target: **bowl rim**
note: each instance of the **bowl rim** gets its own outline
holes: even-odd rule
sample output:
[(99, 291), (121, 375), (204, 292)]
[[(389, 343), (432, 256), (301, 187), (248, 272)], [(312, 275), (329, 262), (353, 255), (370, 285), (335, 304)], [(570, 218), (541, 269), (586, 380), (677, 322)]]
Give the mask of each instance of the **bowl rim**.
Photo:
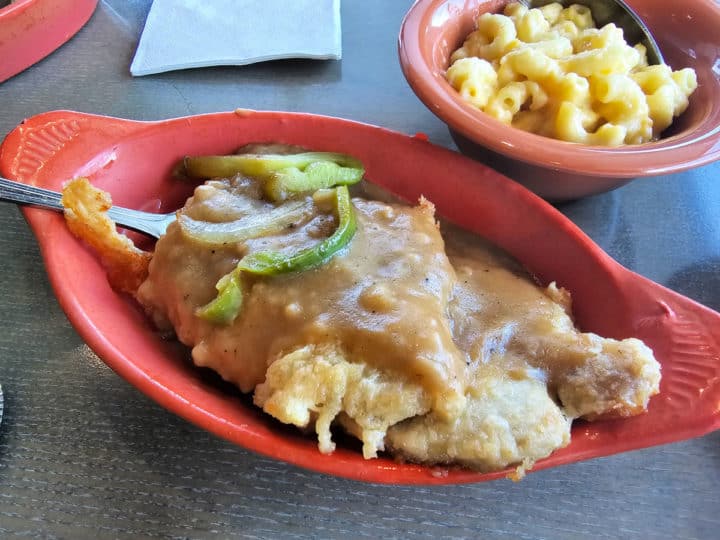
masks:
[[(398, 38), (398, 55), (402, 71), (409, 85), (421, 101), (452, 130), (457, 131), (472, 141), (498, 153), (523, 162), (563, 172), (612, 178), (628, 178), (675, 173), (710, 163), (720, 158), (720, 125), (689, 138), (687, 132), (645, 144), (616, 147), (593, 146), (563, 141), (527, 132), (508, 126), (466, 103), (444, 78), (443, 74), (433, 70), (423, 54), (422, 36), (433, 15), (454, 0), (416, 0), (403, 19)], [(720, 5), (711, 0), (696, 0), (707, 8), (720, 23)], [(703, 152), (686, 155), (687, 148), (703, 142), (709, 146)], [(635, 0), (627, 0), (631, 7)]]

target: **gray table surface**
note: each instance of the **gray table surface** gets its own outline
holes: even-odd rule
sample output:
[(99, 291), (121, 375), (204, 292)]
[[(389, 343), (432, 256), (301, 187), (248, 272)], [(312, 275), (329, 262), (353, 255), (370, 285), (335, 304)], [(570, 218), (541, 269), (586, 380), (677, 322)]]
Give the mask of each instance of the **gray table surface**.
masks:
[[(357, 538), (361, 537), (456, 538), (718, 538), (720, 524), (720, 432), (692, 440), (539, 472), (516, 484), (509, 481), (444, 487), (404, 487), (369, 485), (321, 475), (256, 456), (215, 437), (165, 411), (114, 374), (82, 342), (61, 311), (50, 288), (34, 238), (16, 208), (0, 203), (0, 368), (6, 409), (0, 431), (0, 537), (93, 538), (173, 537), (178, 538)], [(128, 70), (151, 1), (147, 0), (105, 0), (75, 38), (42, 62), (0, 85), (0, 134), (6, 133), (26, 117), (52, 109), (68, 109), (138, 119), (159, 119), (242, 107), (322, 113), (383, 125), (406, 133), (425, 132), (437, 144), (453, 147), (446, 129), (414, 96), (401, 74), (396, 55), (396, 34), (410, 0), (345, 0), (342, 5), (343, 59), (339, 62), (286, 61), (238, 68), (201, 69), (133, 79)], [(561, 210), (625, 266), (714, 308), (720, 310), (720, 200), (719, 163), (686, 173), (635, 182), (616, 191), (561, 206)]]

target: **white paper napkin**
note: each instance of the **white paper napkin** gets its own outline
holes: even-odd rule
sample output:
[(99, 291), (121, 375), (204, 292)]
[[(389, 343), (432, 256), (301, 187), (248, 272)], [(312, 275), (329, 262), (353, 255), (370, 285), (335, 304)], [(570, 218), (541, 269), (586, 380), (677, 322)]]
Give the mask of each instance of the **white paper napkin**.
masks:
[(130, 70), (132, 75), (139, 76), (181, 69), (223, 65), (242, 65), (271, 60), (293, 58), (328, 59), (341, 59), (340, 0), (154, 0), (152, 5)]

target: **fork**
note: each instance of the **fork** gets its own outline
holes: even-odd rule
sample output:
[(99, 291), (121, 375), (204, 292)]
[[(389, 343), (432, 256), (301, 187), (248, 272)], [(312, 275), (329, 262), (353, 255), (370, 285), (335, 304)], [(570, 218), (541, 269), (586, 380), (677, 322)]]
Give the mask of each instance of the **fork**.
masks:
[[(21, 205), (37, 206), (62, 212), (64, 209), (61, 203), (61, 193), (13, 181), (0, 177), (0, 200), (11, 202)], [(175, 220), (175, 213), (161, 214), (146, 212), (114, 206), (107, 211), (107, 215), (117, 224), (126, 228), (157, 238), (164, 234), (169, 224)]]

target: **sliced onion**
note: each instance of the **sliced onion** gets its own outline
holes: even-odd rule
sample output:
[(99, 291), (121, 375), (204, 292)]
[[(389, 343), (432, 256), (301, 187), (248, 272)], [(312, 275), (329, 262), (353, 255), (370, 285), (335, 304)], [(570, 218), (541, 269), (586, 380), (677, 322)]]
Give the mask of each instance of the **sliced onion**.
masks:
[(179, 215), (178, 221), (182, 231), (189, 238), (207, 244), (216, 245), (234, 242), (239, 242), (276, 233), (307, 217), (313, 210), (313, 204), (310, 199), (299, 201), (292, 201), (288, 203), (274, 208), (265, 213), (252, 214), (230, 222), (214, 223), (194, 219), (184, 214)]

